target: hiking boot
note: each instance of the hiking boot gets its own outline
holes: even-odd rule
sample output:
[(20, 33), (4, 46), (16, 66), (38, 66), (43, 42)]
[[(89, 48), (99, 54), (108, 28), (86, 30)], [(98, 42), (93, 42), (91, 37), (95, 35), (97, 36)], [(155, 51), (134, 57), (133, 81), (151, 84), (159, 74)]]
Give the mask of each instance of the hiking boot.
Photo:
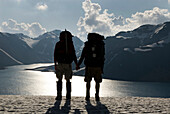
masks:
[(62, 100), (62, 96), (60, 92), (58, 95), (57, 93), (57, 98), (56, 96), (55, 100)]
[(90, 96), (86, 96), (85, 99), (87, 101), (91, 100), (90, 99)]
[(88, 90), (87, 89), (86, 94), (85, 100), (88, 101), (90, 100), (90, 91)]
[(100, 101), (100, 99), (99, 95), (95, 94), (95, 99), (96, 101)]
[(67, 94), (66, 96), (66, 100), (70, 100), (71, 98), (71, 94)]

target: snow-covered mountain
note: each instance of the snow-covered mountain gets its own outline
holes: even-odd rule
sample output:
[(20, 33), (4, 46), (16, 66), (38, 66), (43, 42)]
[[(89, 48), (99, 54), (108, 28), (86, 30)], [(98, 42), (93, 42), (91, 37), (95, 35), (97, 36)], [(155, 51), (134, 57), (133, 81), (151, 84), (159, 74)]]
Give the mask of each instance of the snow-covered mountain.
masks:
[[(169, 54), (170, 48), (170, 22), (167, 22), (162, 24), (156, 25), (144, 25), (132, 31), (125, 32), (121, 32), (116, 35), (111, 37), (107, 37), (105, 41), (105, 58), (106, 58), (103, 77), (106, 78), (114, 79), (119, 80), (142, 81), (158, 81), (163, 82), (161, 81), (166, 81), (170, 82), (170, 52)], [(54, 66), (49, 66), (51, 67), (43, 68), (38, 68), (32, 70), (52, 71), (54, 70)], [(84, 69), (82, 68), (81, 70), (77, 71), (73, 71), (75, 75), (84, 75)]]
[(162, 24), (156, 25), (144, 25), (132, 31), (125, 32), (121, 32), (112, 37), (108, 37), (105, 42), (106, 46), (106, 56), (105, 67), (104, 71), (105, 71), (104, 77), (115, 79), (125, 80), (148, 81), (170, 81), (170, 52), (169, 54), (170, 48), (170, 22), (167, 22)]
[[(61, 31), (60, 30), (56, 30), (54, 31), (45, 33), (42, 35), (41, 35), (34, 40), (39, 40), (38, 44), (37, 42), (35, 46), (33, 46), (33, 49), (40, 55), (45, 57), (46, 59), (47, 57), (49, 62), (53, 62), (53, 55), (56, 42), (60, 41), (59, 40), (59, 36)], [(75, 48), (77, 56), (79, 56), (83, 45), (84, 44), (79, 38), (75, 36), (74, 38), (73, 36), (73, 41)]]
[[(114, 36), (107, 37), (105, 41), (105, 58), (106, 58), (104, 70), (104, 77), (107, 78), (122, 80), (143, 81), (170, 81), (170, 52), (169, 54), (170, 48), (170, 22), (164, 22), (166, 23), (155, 25), (144, 25), (131, 31), (124, 32), (120, 32)], [(55, 44), (59, 39), (59, 33), (62, 31), (57, 30), (45, 33), (34, 39), (29, 37), (22, 34), (18, 34), (0, 33), (0, 68), (11, 65), (20, 64), (25, 64), (43, 62), (53, 62), (53, 53)], [(77, 54), (80, 56), (83, 43), (79, 38), (75, 37), (74, 36), (73, 40)], [(76, 73), (79, 74), (79, 72)]]
[[(1, 33), (0, 31), (0, 60), (1, 58), (0, 64), (0, 68), (7, 66), (21, 64), (27, 64), (43, 62), (53, 62), (53, 54), (55, 45), (58, 40), (59, 42), (59, 35), (61, 31), (59, 30), (53, 30), (55, 31), (48, 32), (43, 34), (36, 38), (30, 38), (30, 37), (23, 34), (19, 34)], [(83, 44), (83, 43), (79, 38), (75, 37), (74, 36), (73, 40), (77, 54), (78, 56), (80, 52)]]
[[(21, 39), (20, 34), (18, 37), (18, 34), (1, 33), (0, 34), (0, 47), (1, 51), (0, 58), (1, 59), (3, 58), (4, 54), (9, 57), (10, 59), (9, 59), (6, 58), (4, 61), (0, 61), (0, 65), (1, 67), (10, 65), (10, 61), (13, 60), (15, 60), (19, 61), (19, 63), (22, 63), (26, 64), (35, 62), (39, 62), (42, 60), (40, 60), (38, 55), (36, 53), (26, 42)], [(14, 63), (12, 64), (11, 65), (14, 65)], [(18, 62), (16, 63), (17, 64), (18, 64)], [(8, 60), (10, 60), (9, 62)], [(15, 62), (17, 61), (13, 61)], [(11, 58), (14, 58), (12, 59)]]

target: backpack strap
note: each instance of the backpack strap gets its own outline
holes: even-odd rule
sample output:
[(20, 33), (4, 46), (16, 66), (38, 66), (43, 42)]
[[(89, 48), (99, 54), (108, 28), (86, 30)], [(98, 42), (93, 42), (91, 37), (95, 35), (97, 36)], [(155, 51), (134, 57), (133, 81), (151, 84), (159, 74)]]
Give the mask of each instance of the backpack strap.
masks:
[[(68, 41), (67, 34), (65, 31), (65, 37), (66, 49), (66, 55), (68, 55)], [(64, 30), (66, 31), (66, 29)]]

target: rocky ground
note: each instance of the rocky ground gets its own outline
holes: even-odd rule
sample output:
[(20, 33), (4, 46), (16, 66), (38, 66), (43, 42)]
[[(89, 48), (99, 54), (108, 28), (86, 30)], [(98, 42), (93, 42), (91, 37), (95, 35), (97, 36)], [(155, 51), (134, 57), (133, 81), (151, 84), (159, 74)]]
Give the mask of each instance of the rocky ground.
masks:
[(51, 113), (57, 114), (62, 113), (68, 114), (67, 113), (83, 114), (90, 113), (92, 114), (97, 113), (101, 114), (114, 113), (122, 114), (129, 113), (151, 113), (158, 114), (162, 113), (165, 114), (169, 113), (170, 114), (170, 98), (159, 98), (139, 97), (102, 97), (99, 102), (96, 102), (94, 98), (91, 98), (89, 102), (85, 101), (84, 97), (73, 97), (70, 101), (63, 97), (63, 100), (59, 101), (55, 101), (55, 96), (33, 96), (5, 95), (0, 95), (0, 114), (13, 113), (48, 113), (46, 114)]

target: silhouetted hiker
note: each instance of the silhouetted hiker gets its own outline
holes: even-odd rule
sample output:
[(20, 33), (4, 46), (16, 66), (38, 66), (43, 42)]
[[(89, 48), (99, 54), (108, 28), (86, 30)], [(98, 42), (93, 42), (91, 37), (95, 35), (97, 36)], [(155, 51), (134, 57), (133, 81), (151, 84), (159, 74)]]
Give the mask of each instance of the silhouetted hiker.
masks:
[(75, 50), (72, 39), (73, 36), (72, 35), (70, 32), (65, 30), (60, 33), (60, 41), (56, 43), (54, 54), (54, 59), (56, 74), (57, 79), (58, 77), (57, 86), (57, 95), (56, 100), (61, 100), (62, 98), (62, 81), (63, 75), (65, 75), (66, 83), (66, 88), (67, 92), (66, 95), (66, 99), (71, 99), (71, 84), (70, 80), (72, 77), (72, 67), (71, 63), (74, 61), (77, 67), (77, 60), (75, 52)]
[(105, 58), (104, 57), (105, 51), (104, 44), (103, 39), (104, 41), (104, 36), (100, 35), (96, 33), (89, 33), (88, 36), (88, 40), (89, 41), (85, 42), (85, 47), (84, 47), (82, 52), (81, 57), (78, 63), (78, 67), (82, 62), (85, 58), (84, 63), (86, 67), (85, 70), (85, 82), (87, 82), (86, 85), (86, 98), (84, 99), (89, 100), (90, 98), (90, 83), (92, 79), (93, 76), (96, 83), (96, 93), (95, 95), (96, 101), (99, 101), (99, 92), (100, 84), (102, 81), (102, 77), (104, 62)]

